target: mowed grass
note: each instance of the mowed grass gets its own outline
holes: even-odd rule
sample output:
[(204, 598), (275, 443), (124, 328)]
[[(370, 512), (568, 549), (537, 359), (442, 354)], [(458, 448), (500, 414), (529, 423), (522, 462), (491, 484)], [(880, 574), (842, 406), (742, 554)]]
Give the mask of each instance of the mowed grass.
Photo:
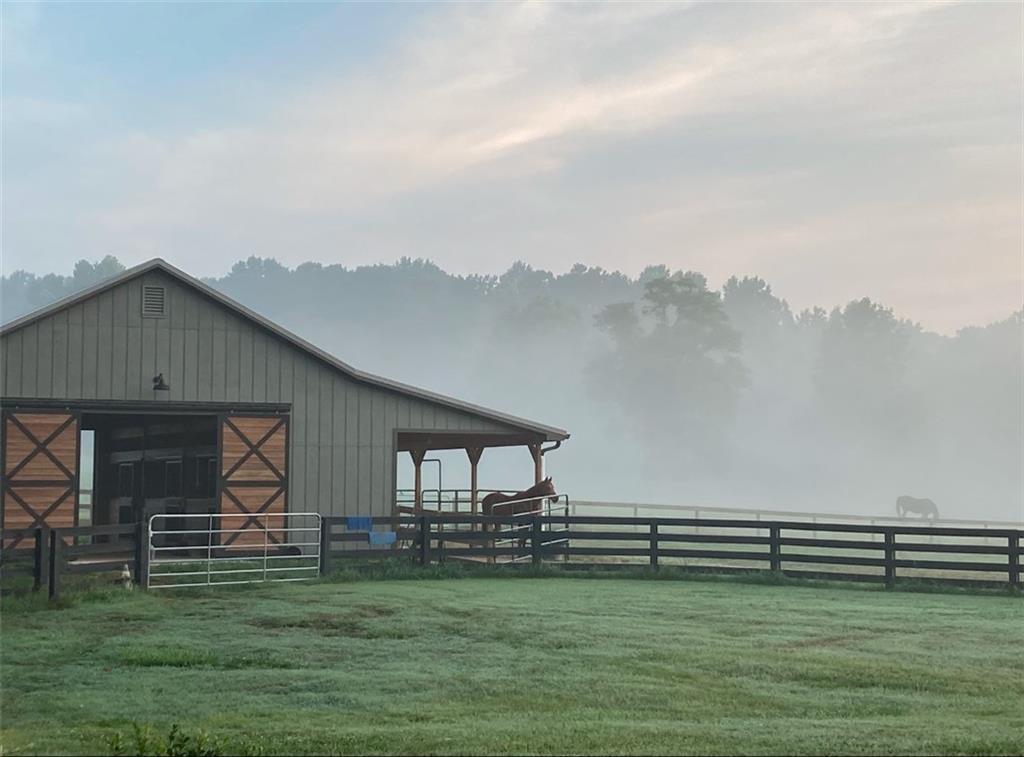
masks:
[(1019, 597), (888, 592), (858, 587), (831, 588), (700, 581), (598, 580), (548, 577), (320, 582), (192, 593), (127, 593), (62, 609), (5, 612), (2, 631), (2, 753), (103, 753), (113, 731), (130, 732), (132, 723), (149, 724), (163, 734), (176, 722), (187, 730), (205, 729), (230, 750), (257, 747), (269, 753), (600, 753), (916, 753), (1019, 754), (1024, 752), (1024, 604)]

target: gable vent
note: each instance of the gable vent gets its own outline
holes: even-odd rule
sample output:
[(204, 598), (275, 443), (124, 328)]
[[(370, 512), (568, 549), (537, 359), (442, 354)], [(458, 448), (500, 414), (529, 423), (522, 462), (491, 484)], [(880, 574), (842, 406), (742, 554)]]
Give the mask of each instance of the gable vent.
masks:
[(166, 314), (166, 309), (165, 288), (161, 286), (143, 286), (142, 297), (142, 315), (145, 317), (164, 317)]

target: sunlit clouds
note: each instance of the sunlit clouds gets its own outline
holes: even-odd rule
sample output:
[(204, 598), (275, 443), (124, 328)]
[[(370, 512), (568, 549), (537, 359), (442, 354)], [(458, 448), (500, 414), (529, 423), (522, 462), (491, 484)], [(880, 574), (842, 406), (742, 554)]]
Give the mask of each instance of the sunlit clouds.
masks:
[(4, 155), (19, 154), (5, 169), (4, 268), (60, 269), (64, 261), (112, 253), (129, 263), (159, 254), (199, 274), (219, 273), (240, 257), (257, 254), (294, 264), (307, 259), (358, 264), (404, 256), (428, 256), (450, 271), (495, 272), (517, 259), (562, 271), (577, 261), (635, 273), (650, 262), (697, 269), (719, 283), (733, 273), (762, 275), (798, 307), (869, 295), (940, 331), (1006, 316), (1021, 302), (1021, 6), (1009, 4), (963, 5), (919, 2), (892, 4), (438, 4), (395, 25), (364, 55), (340, 61), (328, 42), (330, 25), (359, 23), (339, 10), (308, 21), (319, 28), (317, 66), (275, 77), (271, 63), (236, 39), (231, 54), (212, 61), (204, 85), (161, 100), (141, 120), (128, 90), (108, 99), (80, 91), (61, 97), (31, 97), (27, 83), (66, 66), (89, 66), (89, 57), (62, 57), (48, 26), (60, 6), (38, 8), (9, 27), (5, 103)]

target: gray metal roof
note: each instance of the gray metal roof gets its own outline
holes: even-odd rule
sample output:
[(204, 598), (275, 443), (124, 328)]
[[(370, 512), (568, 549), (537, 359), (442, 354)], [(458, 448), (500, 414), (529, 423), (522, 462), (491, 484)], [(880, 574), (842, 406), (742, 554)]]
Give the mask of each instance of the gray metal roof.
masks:
[(0, 337), (151, 271), (161, 271), (244, 317), (352, 379), (373, 386), (440, 405), (541, 435), (548, 441), (569, 439), (569, 433), (562, 429), (521, 418), (358, 370), (179, 269), (159, 257), (126, 270), (98, 284), (61, 299), (43, 308), (0, 326)]

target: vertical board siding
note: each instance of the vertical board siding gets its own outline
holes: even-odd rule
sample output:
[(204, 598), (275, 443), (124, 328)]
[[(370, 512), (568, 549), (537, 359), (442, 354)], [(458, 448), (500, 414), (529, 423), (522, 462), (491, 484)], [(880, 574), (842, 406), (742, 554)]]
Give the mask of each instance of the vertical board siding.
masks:
[(237, 393), (233, 395), (243, 402), (252, 402), (253, 372), (253, 357), (252, 328), (243, 324), (238, 330), (238, 348), (239, 352), (238, 363), (238, 386)]
[(53, 341), (53, 322), (50, 318), (38, 323), (37, 334), (37, 350), (36, 354), (37, 362), (36, 378), (41, 390), (48, 394), (52, 393), (53, 350), (46, 347)]
[(112, 339), (113, 335), (113, 293), (109, 291), (103, 293), (96, 298), (98, 308), (96, 329), (97, 339), (96, 396), (101, 397), (110, 396), (112, 391), (113, 362), (114, 358)]
[(346, 473), (344, 485), (343, 515), (361, 515), (358, 504), (358, 445), (346, 445), (344, 449), (345, 453), (345, 465)]
[(267, 348), (267, 338), (261, 333), (253, 332), (252, 353), (253, 357), (252, 382), (252, 399), (256, 402), (266, 402)]
[(67, 362), (68, 340), (68, 323), (66, 310), (56, 314), (53, 319), (52, 384), (51, 388), (53, 396), (67, 396)]
[(199, 332), (194, 329), (185, 329), (183, 333), (183, 350), (182, 357), (183, 363), (182, 394), (184, 400), (191, 401), (198, 401), (199, 361)]
[(115, 324), (112, 328), (112, 366), (110, 392), (112, 397), (126, 396), (128, 382), (127, 378), (128, 372), (126, 361), (122, 358), (128, 352), (128, 339), (129, 327)]
[(5, 363), (3, 367), (4, 381), (3, 396), (21, 394), (21, 371), (22, 361), (21, 354), (22, 332), (19, 330), (12, 333), (3, 340), (3, 352)]
[(82, 352), (82, 371), (81, 375), (83, 396), (91, 399), (99, 397), (99, 362), (100, 358), (99, 341), (99, 330), (96, 325), (86, 322), (83, 327)]
[[(354, 380), (162, 272), (151, 272), (5, 335), (0, 345), (2, 394), (7, 397), (151, 401), (155, 400), (289, 403), (292, 407), (289, 437), (289, 508), (339, 515), (385, 514), (390, 512), (395, 468), (394, 435), (395, 428), (503, 430), (502, 425)], [(140, 289), (144, 284), (165, 286), (168, 311), (164, 318), (142, 318)], [(161, 371), (171, 388), (170, 397), (153, 397), (151, 378)]]
[(21, 377), (23, 387), (29, 387), (34, 391), (41, 391), (37, 381), (37, 374), (38, 360), (37, 333), (38, 329), (36, 324), (31, 324), (24, 329), (22, 344), (22, 366)]
[(266, 402), (281, 402), (281, 378), (280, 355), (280, 346), (277, 340), (267, 337), (265, 341), (266, 347), (266, 368), (264, 376)]

